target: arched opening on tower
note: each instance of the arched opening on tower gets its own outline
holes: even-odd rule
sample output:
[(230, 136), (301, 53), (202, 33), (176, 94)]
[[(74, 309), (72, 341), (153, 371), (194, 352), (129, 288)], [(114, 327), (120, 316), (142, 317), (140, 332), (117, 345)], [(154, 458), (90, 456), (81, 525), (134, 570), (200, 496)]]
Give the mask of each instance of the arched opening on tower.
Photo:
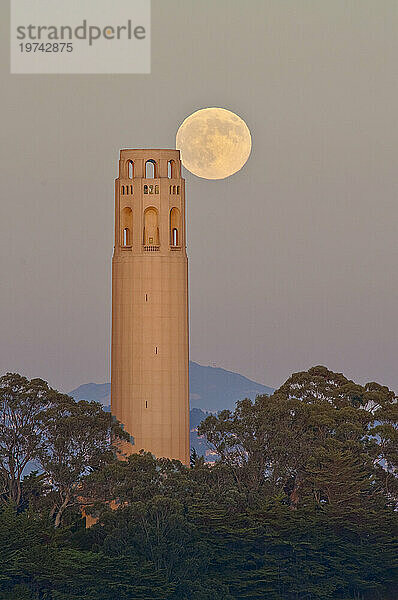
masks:
[(130, 231), (127, 227), (123, 229), (123, 246), (129, 246), (131, 245), (130, 240)]
[(180, 221), (181, 221), (179, 208), (173, 207), (170, 212), (170, 245), (173, 247), (178, 247), (181, 245), (180, 232)]
[(132, 209), (129, 207), (125, 207), (121, 213), (121, 218), (122, 240), (122, 246), (127, 247), (131, 246), (132, 242), (132, 229), (133, 225), (132, 214)]
[(155, 161), (151, 159), (145, 162), (145, 176), (147, 179), (156, 178), (157, 176), (157, 166)]
[(144, 246), (159, 246), (159, 234), (158, 215), (158, 211), (154, 207), (150, 207), (145, 210), (144, 217), (144, 221), (143, 242)]
[(168, 178), (175, 178), (176, 176), (176, 168), (175, 161), (173, 160), (169, 160), (168, 163)]
[(134, 164), (132, 160), (129, 160), (128, 163), (128, 178), (131, 179), (134, 177)]

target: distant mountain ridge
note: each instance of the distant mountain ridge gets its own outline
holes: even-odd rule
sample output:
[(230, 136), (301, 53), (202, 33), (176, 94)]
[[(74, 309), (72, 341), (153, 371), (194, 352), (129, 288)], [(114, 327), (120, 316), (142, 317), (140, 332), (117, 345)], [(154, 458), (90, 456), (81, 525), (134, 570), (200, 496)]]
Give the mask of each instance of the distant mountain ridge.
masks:
[[(253, 400), (257, 395), (272, 394), (274, 390), (269, 387), (253, 381), (237, 373), (220, 368), (206, 366), (190, 361), (189, 366), (190, 407), (200, 409), (207, 412), (217, 412), (224, 409), (234, 409), (236, 401), (247, 397)], [(78, 400), (98, 401), (105, 406), (110, 406), (110, 383), (99, 384), (89, 383), (80, 386), (70, 392), (71, 396)]]
[(206, 411), (215, 412), (225, 409), (234, 409), (236, 401), (246, 397), (254, 400), (257, 395), (265, 394), (269, 395), (273, 393), (273, 388), (258, 383), (251, 380), (240, 374), (217, 367), (203, 366), (190, 360), (189, 369), (190, 401), (191, 408), (198, 408)]
[(105, 406), (110, 406), (110, 402), (111, 384), (109, 383), (100, 384), (92, 383), (87, 383), (89, 384), (84, 384), (69, 392), (69, 395), (73, 397), (77, 401), (82, 400), (99, 402)]

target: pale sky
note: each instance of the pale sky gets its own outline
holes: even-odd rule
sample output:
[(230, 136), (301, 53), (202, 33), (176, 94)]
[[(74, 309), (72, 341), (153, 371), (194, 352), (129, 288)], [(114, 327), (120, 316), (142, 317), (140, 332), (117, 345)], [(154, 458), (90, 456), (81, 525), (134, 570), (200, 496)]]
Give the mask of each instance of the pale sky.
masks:
[(120, 147), (173, 147), (178, 126), (194, 110), (211, 106), (225, 107), (243, 117), (252, 132), (253, 150), (246, 167), (227, 180), (207, 181), (185, 171), (188, 219), (187, 226), (190, 284), (190, 332), (191, 360), (234, 370), (269, 386), (279, 386), (291, 373), (321, 363), (362, 383), (372, 379), (398, 390), (397, 262), (398, 256), (398, 76), (398, 2), (392, 0), (187, 0), (152, 0), (152, 75), (9, 75), (8, 2), (0, 2), (1, 89), (0, 373), (15, 371), (44, 379), (65, 392), (85, 382), (109, 382), (110, 274), (113, 239), (113, 189)]

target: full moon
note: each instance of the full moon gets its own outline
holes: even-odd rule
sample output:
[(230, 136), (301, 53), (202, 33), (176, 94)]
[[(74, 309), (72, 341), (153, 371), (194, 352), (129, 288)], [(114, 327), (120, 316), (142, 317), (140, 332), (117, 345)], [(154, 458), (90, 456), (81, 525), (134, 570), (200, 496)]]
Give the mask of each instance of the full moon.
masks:
[(190, 172), (200, 177), (208, 179), (223, 179), (239, 171), (247, 161), (251, 151), (251, 135), (246, 123), (237, 115), (230, 111), (222, 108), (206, 108), (197, 111), (186, 118), (178, 129), (176, 140), (176, 148), (180, 150), (182, 163)]

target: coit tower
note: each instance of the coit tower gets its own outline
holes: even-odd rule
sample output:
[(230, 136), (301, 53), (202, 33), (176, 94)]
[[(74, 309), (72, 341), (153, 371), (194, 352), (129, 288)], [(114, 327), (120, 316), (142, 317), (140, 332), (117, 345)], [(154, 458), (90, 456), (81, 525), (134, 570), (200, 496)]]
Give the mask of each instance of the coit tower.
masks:
[(188, 296), (185, 221), (185, 182), (182, 176), (179, 150), (153, 149), (124, 149), (120, 151), (119, 175), (115, 182), (115, 241), (112, 265), (112, 334), (111, 357), (111, 412), (122, 424), (131, 437), (131, 444), (125, 444), (125, 453), (149, 451), (157, 457), (177, 459), (189, 465), (188, 317)]

